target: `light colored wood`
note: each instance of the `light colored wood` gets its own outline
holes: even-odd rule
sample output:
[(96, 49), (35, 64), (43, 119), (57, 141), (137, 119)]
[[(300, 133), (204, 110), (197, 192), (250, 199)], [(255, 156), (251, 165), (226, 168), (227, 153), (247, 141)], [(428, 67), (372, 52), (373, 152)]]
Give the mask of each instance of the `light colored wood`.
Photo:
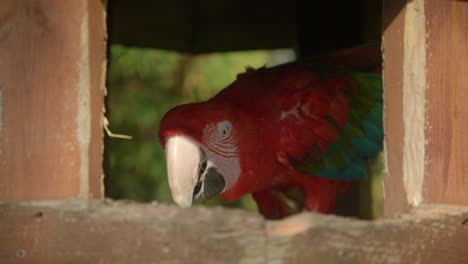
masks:
[(425, 10), (425, 0), (414, 0), (407, 3), (405, 11), (404, 40), (403, 81), (403, 124), (404, 128), (403, 149), (403, 182), (408, 204), (412, 206), (416, 206), (422, 203), (422, 190), (425, 171), (425, 136), (424, 129), (425, 125), (426, 94), (426, 36), (425, 25), (426, 21)]
[(199, 208), (184, 209), (167, 205), (140, 204), (125, 202), (86, 200), (61, 200), (55, 201), (8, 203), (0, 205), (0, 242), (0, 262), (7, 263), (205, 263), (374, 263), (468, 263), (468, 246), (465, 242), (468, 235), (468, 207), (456, 206), (425, 206), (415, 209), (409, 214), (397, 219), (376, 220), (372, 222), (334, 216), (305, 213), (279, 221), (266, 221), (257, 214), (236, 209), (214, 208)]
[(62, 1), (28, 0), (22, 1), (6, 0), (0, 2), (0, 66), (1, 114), (0, 200), (13, 200), (52, 199), (70, 197), (102, 197), (102, 118), (105, 70), (105, 7), (100, 0), (76, 1)]

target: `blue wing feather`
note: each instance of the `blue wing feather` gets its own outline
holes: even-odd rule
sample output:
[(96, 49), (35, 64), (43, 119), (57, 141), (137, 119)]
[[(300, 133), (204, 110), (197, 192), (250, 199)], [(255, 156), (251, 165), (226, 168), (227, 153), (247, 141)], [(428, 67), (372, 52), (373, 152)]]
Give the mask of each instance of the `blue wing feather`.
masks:
[(376, 157), (382, 149), (383, 141), (383, 120), (382, 116), (383, 110), (382, 101), (383, 93), (381, 76), (377, 74), (365, 73), (352, 73), (351, 77), (355, 79), (358, 87), (357, 91), (350, 95), (350, 117), (347, 122), (343, 127), (339, 128), (339, 137), (336, 142), (329, 144), (327, 151), (318, 154), (319, 158), (296, 166), (297, 169), (305, 173), (330, 179), (339, 180), (347, 180), (358, 179), (366, 177), (367, 165), (367, 161)]

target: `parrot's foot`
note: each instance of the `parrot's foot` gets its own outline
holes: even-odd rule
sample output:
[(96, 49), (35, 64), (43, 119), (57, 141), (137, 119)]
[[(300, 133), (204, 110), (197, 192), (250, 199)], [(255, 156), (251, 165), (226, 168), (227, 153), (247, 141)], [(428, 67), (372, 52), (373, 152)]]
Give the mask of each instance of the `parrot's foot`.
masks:
[(280, 219), (302, 211), (304, 209), (311, 212), (316, 212), (328, 214), (332, 212), (334, 208), (336, 197), (346, 191), (350, 183), (349, 181), (339, 181), (326, 179), (309, 175), (297, 175), (296, 181), (293, 186), (286, 188), (275, 188), (253, 193), (253, 197), (256, 201), (260, 213), (269, 219)]
[(349, 185), (349, 181), (339, 181), (326, 179), (317, 177), (312, 177), (308, 176), (307, 180), (303, 184), (303, 188), (305, 193), (304, 208), (305, 210), (310, 211), (324, 213), (328, 214), (332, 212), (334, 208), (336, 197), (347, 189)]
[(293, 188), (286, 190), (278, 190), (272, 189), (261, 191), (262, 192), (253, 193), (253, 198), (255, 199), (260, 213), (269, 219), (280, 219), (285, 217), (299, 212), (303, 210), (304, 192), (299, 188)]

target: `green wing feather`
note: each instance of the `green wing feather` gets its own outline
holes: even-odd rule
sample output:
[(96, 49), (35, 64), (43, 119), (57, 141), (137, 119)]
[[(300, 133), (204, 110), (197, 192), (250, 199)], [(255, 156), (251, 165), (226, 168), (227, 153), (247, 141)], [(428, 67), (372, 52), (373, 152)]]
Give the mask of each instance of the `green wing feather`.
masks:
[(338, 140), (328, 145), (327, 152), (321, 152), (317, 149), (312, 149), (318, 159), (309, 160), (303, 164), (298, 164), (294, 167), (304, 173), (336, 180), (345, 180), (358, 179), (366, 177), (367, 161), (376, 157), (382, 149), (383, 139), (383, 131), (382, 80), (380, 75), (369, 73), (346, 73), (357, 82), (358, 89), (350, 94), (350, 110), (347, 123), (342, 127), (338, 127), (336, 123), (333, 119), (329, 118), (329, 122), (336, 126), (339, 133)]

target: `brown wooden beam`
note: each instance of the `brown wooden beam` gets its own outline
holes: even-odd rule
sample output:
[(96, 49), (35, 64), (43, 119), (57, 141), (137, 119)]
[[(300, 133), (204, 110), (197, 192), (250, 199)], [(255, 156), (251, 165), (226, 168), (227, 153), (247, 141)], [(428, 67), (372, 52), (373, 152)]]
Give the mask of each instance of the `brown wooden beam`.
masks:
[(99, 198), (103, 197), (102, 186), (102, 118), (105, 77), (106, 48), (105, 7), (101, 0), (76, 1), (42, 1), (31, 0), (23, 1), (7, 0), (0, 3), (0, 179), (0, 200), (58, 199), (68, 197)]
[(468, 68), (468, 34), (465, 29), (468, 24), (468, 1), (459, 1), (416, 0), (414, 1), (384, 1), (384, 76), (387, 167), (388, 171), (385, 181), (385, 212), (387, 216), (403, 212), (414, 206), (425, 203), (468, 204), (468, 138), (465, 132), (468, 128), (468, 78), (466, 72)]
[(62, 200), (56, 201), (9, 203), (0, 205), (0, 242), (0, 262), (5, 263), (201, 263), (400, 263), (468, 263), (468, 246), (465, 242), (468, 232), (468, 207), (456, 206), (423, 206), (400, 218), (381, 220), (371, 222), (327, 215), (304, 213), (279, 221), (266, 221), (257, 214), (236, 209), (214, 208), (198, 208), (184, 209), (167, 205), (140, 204), (125, 202), (86, 200)]
[(397, 213), (407, 211), (409, 207), (407, 201), (403, 185), (403, 140), (404, 136), (403, 115), (403, 82), (404, 38), (405, 10), (406, 0), (383, 0), (383, 32), (382, 53), (384, 64), (383, 70), (384, 92), (384, 106), (385, 142), (384, 142), (386, 165), (386, 170), (384, 178), (384, 215), (388, 216)]

